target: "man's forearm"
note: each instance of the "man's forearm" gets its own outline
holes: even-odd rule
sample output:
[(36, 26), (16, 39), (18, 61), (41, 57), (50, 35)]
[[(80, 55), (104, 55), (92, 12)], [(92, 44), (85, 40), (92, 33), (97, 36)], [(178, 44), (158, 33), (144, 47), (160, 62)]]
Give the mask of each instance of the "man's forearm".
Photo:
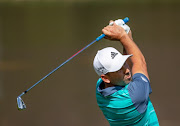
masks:
[(129, 54), (133, 54), (134, 55), (130, 58), (132, 63), (132, 73), (134, 74), (138, 72), (143, 73), (148, 77), (147, 68), (146, 64), (145, 59), (142, 53), (138, 47), (135, 43), (128, 35), (124, 35), (120, 40), (121, 44), (122, 43), (124, 50), (125, 53)]
[[(127, 59), (127, 63), (129, 66), (130, 70), (132, 70), (132, 63), (130, 58)], [(123, 46), (123, 55), (128, 55), (126, 50)]]
[(127, 35), (126, 35), (122, 37), (120, 41), (122, 43), (124, 50), (127, 54), (133, 54), (134, 58), (133, 56), (132, 61), (133, 63), (137, 63), (133, 61), (136, 61), (136, 58), (140, 59), (144, 59), (144, 57), (142, 53), (138, 47), (132, 39), (129, 39), (131, 38)]

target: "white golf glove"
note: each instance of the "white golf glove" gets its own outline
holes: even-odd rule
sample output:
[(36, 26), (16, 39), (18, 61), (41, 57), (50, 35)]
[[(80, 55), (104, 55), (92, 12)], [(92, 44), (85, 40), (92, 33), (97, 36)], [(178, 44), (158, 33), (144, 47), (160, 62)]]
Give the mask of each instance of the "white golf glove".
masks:
[[(126, 32), (128, 34), (130, 30), (130, 27), (127, 25), (125, 23), (122, 19), (118, 19), (118, 20), (113, 21), (118, 25), (122, 27)], [(110, 23), (109, 24), (109, 25), (113, 25), (113, 22), (112, 22)]]

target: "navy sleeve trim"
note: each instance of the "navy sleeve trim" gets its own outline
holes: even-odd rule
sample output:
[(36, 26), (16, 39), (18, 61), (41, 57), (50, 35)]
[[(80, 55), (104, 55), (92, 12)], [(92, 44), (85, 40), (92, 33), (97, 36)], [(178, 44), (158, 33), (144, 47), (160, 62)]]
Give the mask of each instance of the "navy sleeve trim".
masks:
[(129, 83), (128, 88), (129, 94), (132, 101), (138, 111), (138, 112), (143, 113), (145, 112), (147, 108), (149, 95), (152, 91), (150, 85), (150, 83), (148, 79), (144, 74), (140, 73), (135, 73), (137, 74), (134, 74), (132, 78), (133, 78), (132, 82)]

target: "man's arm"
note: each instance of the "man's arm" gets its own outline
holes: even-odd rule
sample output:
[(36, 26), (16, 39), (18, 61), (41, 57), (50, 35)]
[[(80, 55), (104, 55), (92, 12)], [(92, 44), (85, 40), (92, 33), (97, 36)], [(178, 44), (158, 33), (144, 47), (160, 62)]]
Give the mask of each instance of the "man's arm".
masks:
[[(127, 64), (129, 65), (131, 72), (132, 70), (132, 63), (130, 58), (127, 59)], [(133, 40), (132, 35), (131, 29), (128, 34), (128, 35), (131, 39), (132, 40)], [(126, 50), (123, 46), (123, 55), (128, 55)]]
[(123, 46), (127, 54), (134, 54), (132, 55), (134, 56), (130, 57), (132, 64), (132, 75), (137, 74), (135, 73), (140, 73), (144, 74), (149, 80), (148, 72), (147, 71), (147, 67), (145, 59), (142, 53), (138, 47), (135, 43), (128, 35), (123, 28), (119, 26), (114, 23), (113, 24), (112, 26), (108, 26), (103, 29), (102, 31), (106, 36), (105, 38), (112, 40), (119, 40)]

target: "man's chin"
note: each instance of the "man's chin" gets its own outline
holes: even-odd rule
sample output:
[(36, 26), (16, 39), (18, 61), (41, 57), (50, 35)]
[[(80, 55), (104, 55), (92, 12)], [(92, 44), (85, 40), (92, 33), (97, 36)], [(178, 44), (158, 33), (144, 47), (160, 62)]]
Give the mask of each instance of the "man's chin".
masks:
[(132, 78), (130, 77), (131, 78), (127, 78), (122, 81), (115, 84), (113, 85), (124, 86), (125, 86), (131, 82)]

